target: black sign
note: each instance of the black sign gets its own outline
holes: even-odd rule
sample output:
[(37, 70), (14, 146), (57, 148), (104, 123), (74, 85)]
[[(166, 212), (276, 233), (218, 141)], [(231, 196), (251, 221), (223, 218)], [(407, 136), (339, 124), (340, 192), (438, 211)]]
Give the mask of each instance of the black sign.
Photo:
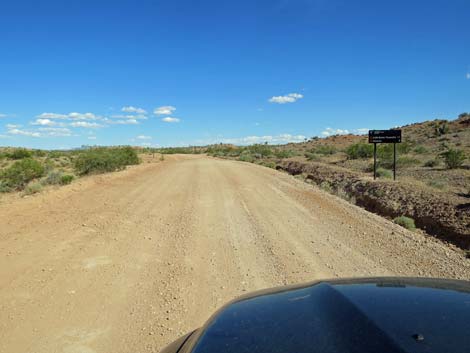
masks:
[(401, 130), (369, 130), (369, 143), (401, 143)]

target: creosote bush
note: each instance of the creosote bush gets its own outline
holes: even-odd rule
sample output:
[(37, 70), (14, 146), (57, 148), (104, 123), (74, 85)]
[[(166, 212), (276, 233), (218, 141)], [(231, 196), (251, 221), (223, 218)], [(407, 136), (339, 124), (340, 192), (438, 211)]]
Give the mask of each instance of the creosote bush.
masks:
[(461, 167), (466, 158), (464, 151), (458, 149), (454, 149), (450, 148), (446, 152), (442, 153), (445, 163), (448, 169), (455, 169)]
[(415, 223), (413, 219), (405, 216), (399, 216), (401, 217), (396, 217), (393, 222), (409, 230), (414, 231), (416, 228)]
[(8, 157), (11, 159), (19, 160), (20, 159), (29, 158), (33, 155), (32, 154), (29, 150), (22, 148), (17, 148), (19, 149), (14, 149), (12, 152), (8, 153)]
[(73, 175), (69, 175), (65, 174), (67, 175), (62, 175), (60, 179), (60, 183), (61, 185), (65, 185), (69, 184), (74, 180), (74, 176)]
[(139, 163), (139, 159), (135, 150), (130, 147), (118, 147), (114, 148), (95, 148), (81, 152), (76, 158), (74, 162), (74, 167), (78, 175), (96, 174), (115, 171), (124, 169), (127, 165), (134, 165)]
[(382, 168), (377, 168), (376, 173), (377, 177), (382, 178), (389, 178), (389, 179), (393, 177), (392, 171)]
[(33, 159), (29, 158), (25, 158), (17, 161), (7, 168), (0, 173), (0, 183), (2, 184), (2, 188), (7, 188), (12, 189), (21, 190), (31, 181), (35, 179), (39, 178), (43, 176), (45, 171), (44, 166), (39, 162)]
[(24, 194), (26, 195), (30, 195), (35, 194), (41, 192), (43, 187), (41, 183), (39, 182), (33, 182), (29, 184), (28, 184), (24, 190)]
[(365, 143), (359, 143), (351, 145), (346, 149), (346, 153), (349, 159), (364, 159), (371, 158), (373, 155), (373, 145)]

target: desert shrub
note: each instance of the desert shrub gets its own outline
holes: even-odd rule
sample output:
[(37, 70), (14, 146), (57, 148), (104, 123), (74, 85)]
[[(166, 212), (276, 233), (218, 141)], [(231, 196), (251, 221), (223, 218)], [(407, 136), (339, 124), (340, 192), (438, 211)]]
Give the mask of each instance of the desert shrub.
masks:
[(460, 119), (462, 118), (469, 117), (470, 115), (470, 113), (467, 113), (465, 112), (458, 115), (459, 120)]
[(52, 170), (47, 173), (47, 174), (41, 181), (42, 184), (45, 185), (56, 185), (61, 183), (61, 179), (63, 174), (61, 171), (56, 170)]
[[(417, 166), (421, 164), (421, 161), (417, 159), (407, 156), (400, 156), (402, 157), (398, 157), (396, 163), (398, 169), (398, 167), (405, 168), (403, 167)], [(393, 158), (389, 159), (383, 160), (378, 160), (378, 166), (387, 169), (393, 169)]]
[(269, 168), (275, 169), (276, 167), (276, 163), (271, 161), (267, 161), (269, 162), (263, 162), (262, 165)]
[(421, 145), (419, 145), (415, 147), (413, 151), (417, 154), (423, 154), (427, 153), (427, 149), (423, 146)]
[(135, 150), (130, 147), (119, 147), (115, 148), (96, 148), (87, 150), (80, 153), (74, 161), (74, 167), (78, 175), (96, 174), (110, 172), (123, 169), (129, 165), (134, 165), (139, 163), (139, 159)]
[(33, 150), (32, 153), (35, 157), (42, 157), (46, 156), (46, 152), (42, 150)]
[(324, 145), (320, 145), (311, 150), (310, 152), (319, 154), (324, 155), (329, 155), (333, 154), (337, 152), (337, 150), (334, 146)]
[(352, 145), (351, 145), (346, 149), (346, 153), (349, 159), (362, 159), (369, 158), (373, 156), (373, 145), (371, 144), (361, 143), (357, 143)]
[(42, 184), (39, 182), (33, 182), (29, 184), (28, 184), (24, 190), (24, 194), (27, 195), (35, 194), (41, 192), (43, 187), (42, 188)]
[(260, 144), (254, 144), (256, 145), (247, 146), (246, 149), (251, 154), (254, 156), (259, 155), (260, 157), (258, 158), (267, 157), (273, 154), (273, 152), (271, 148), (269, 146)]
[(446, 121), (442, 121), (438, 123), (437, 122), (434, 128), (435, 128), (435, 136), (439, 137), (440, 136), (448, 133), (449, 131), (449, 126), (448, 126)]
[(307, 160), (312, 161), (318, 160), (320, 157), (316, 154), (311, 152), (307, 152), (304, 154), (307, 159)]
[(33, 159), (29, 158), (25, 158), (17, 161), (7, 168), (0, 173), (0, 180), (4, 186), (13, 189), (23, 189), (25, 186), (27, 184), (34, 179), (42, 177), (44, 174), (44, 166), (39, 162)]
[(427, 185), (432, 187), (438, 189), (442, 190), (443, 189), (446, 187), (446, 183), (442, 180), (438, 180), (432, 179), (434, 180), (429, 180), (427, 183)]
[(323, 190), (327, 192), (332, 193), (333, 191), (333, 189), (331, 185), (328, 181), (324, 181), (320, 183), (319, 187)]
[(32, 157), (32, 153), (28, 150), (23, 148), (17, 148), (19, 149), (14, 149), (12, 152), (8, 153), (8, 157), (11, 159), (19, 160), (20, 159), (28, 158)]
[[(377, 147), (377, 156), (382, 159), (392, 159), (393, 157), (394, 146), (390, 143), (391, 144), (379, 144)], [(398, 155), (406, 154), (410, 153), (412, 149), (412, 145), (411, 144), (407, 142), (402, 142), (404, 143), (397, 143), (395, 148)]]
[(167, 148), (162, 148), (155, 151), (161, 153), (166, 154), (185, 154), (200, 153), (195, 148), (191, 147), (171, 147)]
[(165, 159), (165, 158), (164, 154), (160, 154), (160, 158), (159, 159), (160, 161), (164, 161)]
[(414, 231), (416, 228), (415, 223), (413, 219), (405, 216), (399, 216), (401, 217), (397, 217), (392, 221), (397, 224), (409, 230)]
[(65, 185), (69, 184), (73, 181), (74, 177), (73, 175), (69, 175), (65, 174), (66, 175), (62, 175), (60, 179), (60, 183), (61, 185)]
[(377, 177), (382, 178), (392, 178), (393, 176), (392, 172), (390, 170), (382, 168), (377, 168), (376, 173)]
[(425, 167), (431, 167), (429, 168), (435, 167), (439, 165), (439, 161), (436, 159), (433, 159), (426, 161), (424, 164)]
[(255, 159), (251, 154), (247, 153), (244, 153), (239, 156), (239, 160), (241, 161), (253, 163)]
[(397, 158), (397, 166), (400, 167), (419, 166), (421, 163), (422, 162), (418, 159), (412, 157), (406, 156), (401, 156)]
[(278, 158), (282, 159), (285, 158), (289, 158), (297, 155), (295, 151), (289, 150), (276, 150), (274, 153), (274, 155)]
[(6, 193), (12, 191), (12, 189), (2, 181), (0, 179), (0, 193)]
[(442, 153), (445, 163), (448, 169), (453, 169), (461, 167), (466, 158), (464, 151), (458, 149), (454, 149), (450, 148), (446, 152)]

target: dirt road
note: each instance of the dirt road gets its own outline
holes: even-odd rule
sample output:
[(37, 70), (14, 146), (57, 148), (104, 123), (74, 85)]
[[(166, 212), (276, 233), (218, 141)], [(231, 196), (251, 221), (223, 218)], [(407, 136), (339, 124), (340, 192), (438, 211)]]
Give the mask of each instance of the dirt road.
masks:
[(218, 160), (205, 157), (174, 156), (161, 163), (143, 164), (122, 172), (82, 179), (70, 185), (35, 196), (16, 200), (4, 199), (0, 202), (0, 352), (52, 353), (153, 352), (172, 340), (203, 323), (217, 307), (240, 294), (262, 288), (329, 277), (391, 275), (399, 275), (470, 278), (470, 262), (459, 253), (431, 239), (407, 231), (387, 221), (310, 186), (288, 175), (263, 167), (241, 162)]

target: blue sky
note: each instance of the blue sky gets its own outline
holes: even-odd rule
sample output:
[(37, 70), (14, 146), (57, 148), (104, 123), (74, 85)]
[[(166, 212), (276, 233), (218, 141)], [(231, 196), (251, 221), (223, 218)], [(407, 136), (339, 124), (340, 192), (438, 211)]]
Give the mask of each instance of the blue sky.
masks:
[(110, 145), (123, 144), (162, 146), (222, 142), (245, 143), (268, 141), (272, 143), (301, 140), (305, 137), (372, 128), (384, 128), (435, 118), (453, 118), (461, 112), (470, 111), (470, 4), (469, 0), (423, 1), (284, 0), (230, 1), (189, 0), (153, 1), (46, 1), (2, 0), (0, 6), (0, 145), (21, 146), (40, 148), (68, 148), (88, 144)]

